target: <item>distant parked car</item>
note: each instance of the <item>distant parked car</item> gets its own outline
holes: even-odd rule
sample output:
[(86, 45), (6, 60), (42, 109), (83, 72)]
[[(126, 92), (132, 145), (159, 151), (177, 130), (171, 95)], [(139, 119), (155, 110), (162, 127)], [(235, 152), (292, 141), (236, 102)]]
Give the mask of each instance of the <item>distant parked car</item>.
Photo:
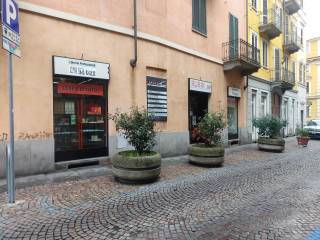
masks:
[(306, 130), (309, 132), (309, 135), (311, 139), (320, 139), (320, 119), (312, 119), (314, 120), (310, 120), (304, 128)]

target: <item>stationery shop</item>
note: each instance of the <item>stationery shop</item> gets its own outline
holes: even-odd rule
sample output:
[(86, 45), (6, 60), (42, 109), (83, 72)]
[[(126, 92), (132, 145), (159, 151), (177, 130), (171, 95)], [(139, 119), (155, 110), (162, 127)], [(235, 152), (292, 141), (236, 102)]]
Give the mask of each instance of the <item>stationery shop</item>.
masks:
[(54, 56), (53, 59), (53, 107), (54, 129), (55, 153), (55, 162), (65, 161), (88, 158), (100, 157), (108, 155), (108, 137), (107, 130), (108, 126), (106, 117), (108, 112), (108, 91), (109, 69), (109, 64), (97, 62)]

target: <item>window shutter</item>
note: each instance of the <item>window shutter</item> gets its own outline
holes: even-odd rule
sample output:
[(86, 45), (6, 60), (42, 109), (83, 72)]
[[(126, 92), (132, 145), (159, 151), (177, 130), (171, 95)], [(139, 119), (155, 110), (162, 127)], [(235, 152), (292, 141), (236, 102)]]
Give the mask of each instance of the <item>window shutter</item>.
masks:
[(238, 54), (238, 41), (237, 43), (238, 37), (238, 19), (231, 14), (229, 14), (229, 32), (230, 50), (230, 55), (234, 57), (236, 57)]
[(275, 49), (275, 80), (280, 80), (280, 51), (279, 49)]
[(192, 3), (192, 9), (193, 7), (192, 14), (193, 12), (192, 21), (192, 27), (196, 30), (205, 34), (207, 33), (206, 14), (206, 0), (193, 0)]
[(268, 22), (268, 0), (263, 0), (263, 24), (267, 24)]
[(192, 1), (193, 5), (193, 28), (198, 29), (198, 28), (199, 22), (198, 24), (199, 16), (199, 0), (194, 0)]
[(207, 33), (206, 22), (206, 0), (200, 0), (200, 29), (201, 29), (203, 33)]

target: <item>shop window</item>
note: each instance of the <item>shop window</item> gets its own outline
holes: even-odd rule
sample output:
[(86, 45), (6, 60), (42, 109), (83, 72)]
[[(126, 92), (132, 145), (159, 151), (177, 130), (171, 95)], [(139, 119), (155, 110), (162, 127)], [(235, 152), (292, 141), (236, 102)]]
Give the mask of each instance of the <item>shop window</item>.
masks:
[(54, 129), (55, 149), (56, 161), (62, 161), (103, 156), (107, 156), (106, 137), (106, 89), (106, 81), (66, 77), (54, 77), (53, 87), (54, 101), (53, 109), (54, 115)]
[(228, 97), (227, 117), (228, 121), (228, 138), (229, 140), (238, 139), (238, 99), (233, 97)]

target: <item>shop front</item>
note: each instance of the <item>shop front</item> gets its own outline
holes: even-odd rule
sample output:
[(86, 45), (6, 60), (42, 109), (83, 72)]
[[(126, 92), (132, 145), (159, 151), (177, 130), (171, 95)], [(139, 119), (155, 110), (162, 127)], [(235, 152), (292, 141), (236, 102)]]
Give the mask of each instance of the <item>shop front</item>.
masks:
[(197, 126), (202, 117), (208, 112), (208, 104), (210, 95), (212, 91), (212, 83), (210, 82), (199, 80), (193, 79), (189, 79), (189, 126), (190, 138), (190, 142), (193, 143), (197, 142), (196, 138)]
[(108, 125), (106, 117), (108, 113), (108, 96), (109, 64), (54, 56), (53, 61), (54, 72), (53, 81), (53, 105), (55, 156), (55, 162), (67, 161), (79, 159), (100, 157), (108, 155), (107, 130)]
[(241, 91), (239, 88), (229, 87), (228, 88), (227, 111), (228, 131), (228, 140), (232, 142), (233, 143), (238, 143), (239, 141), (239, 126), (238, 122), (239, 106), (239, 100), (241, 97)]

